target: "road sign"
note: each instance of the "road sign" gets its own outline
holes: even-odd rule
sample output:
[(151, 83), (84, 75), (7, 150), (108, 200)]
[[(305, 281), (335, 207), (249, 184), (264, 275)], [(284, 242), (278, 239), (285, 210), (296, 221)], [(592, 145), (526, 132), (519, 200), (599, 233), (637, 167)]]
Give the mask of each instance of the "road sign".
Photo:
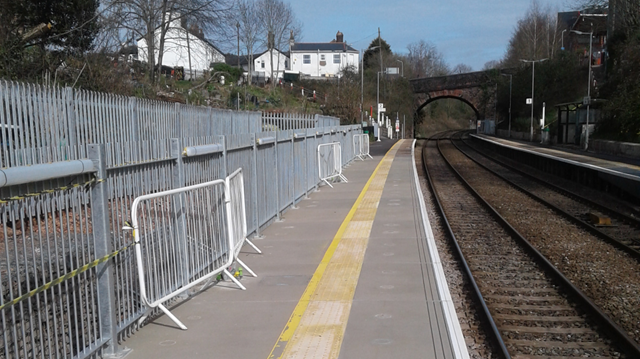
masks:
[(396, 120), (395, 125), (395, 131), (398, 132), (399, 132), (400, 128), (400, 125), (399, 120)]
[(532, 98), (527, 98), (526, 100), (526, 104), (529, 105), (531, 105), (533, 102)]
[(383, 103), (379, 103), (378, 106), (378, 112), (386, 112), (386, 108), (385, 110), (384, 105)]
[(583, 105), (590, 105), (591, 99), (590, 97), (586, 96), (583, 99)]
[(386, 73), (392, 75), (398, 75), (400, 73), (399, 68), (395, 67), (390, 67), (386, 68)]

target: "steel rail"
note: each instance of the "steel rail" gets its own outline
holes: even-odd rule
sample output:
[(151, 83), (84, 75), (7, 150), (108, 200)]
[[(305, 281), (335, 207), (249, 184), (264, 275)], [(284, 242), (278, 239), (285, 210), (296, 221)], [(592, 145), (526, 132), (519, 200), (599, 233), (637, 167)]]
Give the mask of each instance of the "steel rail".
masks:
[[(508, 179), (473, 158), (456, 144), (454, 140), (450, 142), (463, 154), (472, 161), (489, 172), (493, 174), (523, 193), (541, 204), (550, 208), (573, 223), (586, 230), (592, 234), (604, 240), (615, 247), (624, 251), (640, 262), (640, 252), (619, 240), (605, 233), (581, 219), (569, 213), (561, 208), (536, 195), (523, 187)], [(520, 174), (525, 175), (524, 173), (505, 164), (506, 168)], [(471, 149), (491, 160), (491, 158), (474, 149), (467, 145)], [(547, 183), (539, 179), (538, 182), (544, 185)], [(537, 179), (534, 176), (526, 175), (529, 178)], [(493, 161), (499, 165), (503, 165), (497, 161)], [(574, 199), (572, 196), (566, 196)], [(549, 186), (554, 190), (553, 186)]]
[[(574, 198), (576, 200), (585, 202), (589, 205), (593, 206), (602, 211), (612, 213), (624, 221), (626, 221), (637, 228), (640, 228), (640, 219), (623, 213), (594, 201), (580, 195), (572, 192), (560, 186), (545, 181), (521, 170), (503, 161), (491, 157), (468, 144), (471, 141), (465, 140), (462, 135), (469, 132), (467, 131), (461, 131), (457, 133), (461, 135), (459, 139), (468, 146), (472, 148), (481, 155), (498, 164), (508, 168), (522, 175), (530, 178), (568, 197)], [(636, 212), (637, 210), (627, 205), (629, 212)]]
[(547, 269), (552, 276), (563, 284), (566, 289), (573, 294), (575, 299), (582, 304), (607, 331), (607, 335), (612, 339), (620, 343), (630, 357), (640, 357), (640, 345), (630, 338), (627, 333), (594, 303), (542, 254), (513, 227), (467, 182), (442, 153), (438, 143), (438, 148), (442, 156), (449, 167), (464, 185), (489, 211), (506, 230), (514, 235), (514, 237), (538, 262), (543, 267)]
[(480, 306), (485, 317), (486, 322), (489, 324), (494, 342), (502, 355), (506, 359), (510, 359), (511, 357), (507, 349), (503, 338), (493, 318), (478, 286), (473, 276), (470, 268), (466, 260), (451, 226), (447, 218), (438, 193), (436, 189), (427, 165), (427, 159), (426, 150), (428, 141), (432, 140), (439, 141), (439, 138), (431, 138), (425, 141), (422, 154), (424, 171), (425, 171), (429, 186), (434, 196), (438, 208), (453, 244), (457, 255), (460, 261), (466, 275), (473, 289), (474, 294)]

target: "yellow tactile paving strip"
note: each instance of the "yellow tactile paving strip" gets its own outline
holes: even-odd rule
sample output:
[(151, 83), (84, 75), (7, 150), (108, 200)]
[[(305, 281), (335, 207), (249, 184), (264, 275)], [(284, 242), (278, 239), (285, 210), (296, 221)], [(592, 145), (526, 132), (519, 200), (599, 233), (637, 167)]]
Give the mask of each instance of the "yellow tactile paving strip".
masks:
[(400, 141), (392, 147), (379, 164), (370, 178), (335, 236), (272, 351), (268, 359), (309, 359), (314, 358), (323, 359), (338, 358), (352, 303), (374, 220), (386, 180), (399, 146), (404, 141)]

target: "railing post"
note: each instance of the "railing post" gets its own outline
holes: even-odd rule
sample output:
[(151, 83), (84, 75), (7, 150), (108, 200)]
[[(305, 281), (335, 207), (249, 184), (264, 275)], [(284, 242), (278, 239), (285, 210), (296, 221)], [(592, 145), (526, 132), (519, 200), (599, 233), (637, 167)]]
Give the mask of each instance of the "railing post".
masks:
[(254, 220), (256, 228), (256, 238), (262, 238), (260, 230), (261, 222), (260, 224), (258, 201), (258, 178), (259, 176), (257, 170), (257, 159), (258, 153), (257, 136), (256, 132), (251, 135), (251, 140), (253, 144), (253, 156), (252, 167), (253, 171), (252, 182), (253, 191), (252, 202), (252, 208), (254, 215)]
[(290, 182), (291, 180), (290, 186), (292, 189), (292, 209), (297, 209), (296, 204), (296, 175), (296, 170), (295, 147), (295, 130), (289, 130), (291, 138), (291, 161)]
[[(66, 105), (67, 109), (68, 125), (68, 137), (67, 142), (72, 152), (77, 143), (77, 128), (75, 108), (75, 94), (73, 88), (66, 87), (66, 97), (67, 102)], [(66, 161), (70, 158), (65, 158)]]
[(223, 170), (222, 177), (225, 178), (227, 177), (229, 173), (234, 173), (232, 172), (236, 169), (229, 169), (228, 166), (228, 154), (227, 149), (228, 145), (227, 140), (227, 136), (222, 135), (218, 137), (223, 148), (222, 154), (223, 158), (223, 165), (224, 169)]
[(129, 104), (131, 116), (131, 127), (132, 125), (131, 141), (136, 144), (135, 147), (135, 153), (133, 154), (133, 158), (141, 158), (142, 153), (141, 149), (139, 121), (138, 120), (138, 110), (137, 99), (134, 97), (129, 97)]
[[(189, 284), (189, 277), (188, 254), (186, 240), (186, 234), (185, 193), (173, 194), (173, 201), (176, 208), (176, 225), (174, 235), (178, 239), (181, 262), (183, 286)], [(171, 138), (171, 157), (176, 161), (172, 167), (172, 188), (177, 189), (186, 186), (186, 182), (184, 174), (184, 166), (182, 156), (182, 149), (180, 139), (176, 138)], [(188, 297), (187, 291), (180, 293), (179, 297), (185, 299)]]
[[(109, 222), (108, 193), (106, 162), (105, 144), (89, 144), (88, 149), (89, 158), (94, 162), (95, 169), (97, 169), (96, 176), (97, 183), (91, 188), (91, 219), (92, 223), (95, 258), (102, 258), (114, 252), (110, 233)], [(115, 297), (114, 258), (98, 265), (96, 269), (97, 281), (97, 296), (100, 331), (102, 337), (108, 341), (103, 353), (105, 358), (121, 358), (127, 355), (131, 350), (125, 347), (120, 347), (118, 343), (118, 333), (117, 328), (118, 324)]]
[(280, 204), (279, 181), (279, 169), (278, 146), (278, 134), (280, 131), (275, 132), (276, 139), (274, 145), (275, 156), (274, 160), (275, 164), (275, 172), (276, 176), (275, 181), (276, 187), (275, 185), (276, 201), (276, 209), (277, 221), (281, 221), (281, 208)]

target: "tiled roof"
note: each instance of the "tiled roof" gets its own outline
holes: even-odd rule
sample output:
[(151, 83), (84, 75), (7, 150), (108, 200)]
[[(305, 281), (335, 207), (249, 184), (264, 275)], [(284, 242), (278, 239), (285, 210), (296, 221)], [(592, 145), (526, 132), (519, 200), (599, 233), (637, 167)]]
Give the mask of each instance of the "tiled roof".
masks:
[(295, 43), (292, 48), (292, 51), (310, 52), (311, 51), (328, 51), (343, 52), (347, 51), (352, 52), (357, 52), (359, 51), (350, 46), (345, 43), (332, 42), (334, 43)]

